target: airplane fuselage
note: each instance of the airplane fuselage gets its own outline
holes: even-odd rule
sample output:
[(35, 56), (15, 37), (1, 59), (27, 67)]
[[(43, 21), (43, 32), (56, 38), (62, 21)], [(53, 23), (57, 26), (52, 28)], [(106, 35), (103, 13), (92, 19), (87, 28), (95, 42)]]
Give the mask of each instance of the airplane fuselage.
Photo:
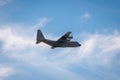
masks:
[(54, 41), (46, 39), (41, 42), (43, 42), (53, 47), (76, 47), (81, 46), (78, 42), (74, 41), (68, 42), (70, 41)]

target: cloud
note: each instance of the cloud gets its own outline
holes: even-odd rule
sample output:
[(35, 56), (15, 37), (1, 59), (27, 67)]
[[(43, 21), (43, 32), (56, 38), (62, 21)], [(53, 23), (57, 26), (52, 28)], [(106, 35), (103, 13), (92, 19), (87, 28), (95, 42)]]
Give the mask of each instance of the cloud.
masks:
[(29, 45), (33, 45), (33, 44), (32, 40), (27, 39), (22, 37), (18, 37), (20, 36), (16, 34), (12, 29), (8, 27), (9, 28), (2, 28), (0, 31), (0, 38), (2, 42), (3, 40), (4, 46), (3, 44), (3, 48), (6, 52), (6, 50), (13, 50), (20, 49), (21, 50), (23, 48), (27, 47)]
[(3, 6), (11, 2), (13, 0), (0, 0), (0, 6)]
[(32, 26), (36, 29), (40, 29), (38, 28), (45, 26), (49, 20), (47, 19), (49, 18), (43, 17), (41, 18), (39, 18), (38, 23), (37, 23), (34, 25)]
[[(31, 47), (35, 46), (36, 32), (36, 30), (40, 28), (41, 27), (45, 26), (47, 24), (48, 20), (48, 18), (42, 17), (44, 18), (40, 18), (38, 22), (32, 26), (27, 29), (26, 26), (19, 24), (14, 24), (0, 25), (1, 28), (0, 31), (1, 34), (0, 35), (1, 41), (4, 43), (3, 48), (4, 51), (11, 50), (20, 50), (25, 48), (25, 49), (29, 47), (29, 46), (33, 46)], [(32, 36), (27, 36), (30, 35)]]
[(7, 77), (13, 74), (13, 68), (10, 67), (0, 66), (0, 80), (2, 80)]
[[(56, 76), (60, 76), (63, 77), (63, 74), (66, 75), (66, 79), (72, 79), (76, 77), (79, 80), (80, 78), (84, 80), (85, 78), (86, 80), (85, 76), (77, 76), (80, 74), (75, 73), (67, 68), (74, 65), (78, 65), (78, 64), (84, 67), (88, 70), (92, 69), (90, 68), (94, 68), (96, 71), (93, 73), (100, 75), (100, 73), (102, 73), (107, 76), (111, 75), (115, 75), (114, 73), (110, 73), (97, 68), (95, 67), (101, 67), (105, 69), (109, 67), (110, 71), (114, 69), (113, 64), (115, 61), (116, 56), (119, 55), (120, 49), (120, 45), (119, 47), (120, 41), (120, 33), (116, 31), (110, 34), (104, 35), (106, 34), (91, 34), (89, 33), (83, 34), (79, 37), (83, 39), (83, 41), (80, 41), (82, 45), (80, 48), (74, 48), (56, 49), (52, 50), (46, 45), (42, 43), (38, 45), (35, 44), (36, 31), (30, 31), (32, 30), (28, 27), (26, 28), (22, 26), (18, 25), (7, 26), (5, 25), (4, 27), (0, 28), (0, 42), (2, 42), (3, 43), (1, 48), (2, 48), (4, 55), (6, 55), (6, 56), (22, 62), (22, 63), (26, 63), (23, 65), (29, 65), (33, 67), (34, 68), (41, 69), (44, 71), (41, 73), (45, 73), (47, 77), (48, 76), (52, 76), (51, 77), (56, 79), (55, 75)], [(51, 70), (54, 71), (51, 75)], [(50, 68), (46, 68), (47, 65)], [(118, 61), (117, 61), (116, 64), (120, 62)]]
[[(114, 32), (113, 34), (105, 35), (98, 34), (92, 35), (89, 36), (88, 40), (87, 40), (83, 43), (83, 47), (81, 47), (80, 51), (81, 55), (83, 58), (88, 57), (93, 58), (91, 60), (88, 58), (88, 63), (92, 62), (93, 65), (101, 64), (103, 67), (106, 63), (106, 67), (108, 64), (111, 64), (111, 61), (115, 61), (113, 59), (115, 58), (113, 58), (114, 56), (112, 55), (117, 55), (118, 53), (116, 52), (120, 51), (119, 48), (120, 50), (120, 45), (119, 47), (120, 41), (120, 34), (117, 34), (117, 36)], [(107, 59), (107, 63), (106, 61)]]
[[(19, 61), (20, 60), (25, 66), (26, 64), (31, 66), (35, 68), (42, 69), (41, 72), (45, 74), (48, 77), (52, 78), (53, 80), (70, 79), (68, 80), (73, 79), (79, 80), (81, 78), (77, 75), (76, 75), (73, 73), (63, 68), (59, 67), (58, 66), (54, 61), (53, 63), (50, 61), (48, 61), (52, 59), (47, 57), (53, 57), (52, 56), (48, 54), (48, 56), (47, 55), (50, 51), (49, 47), (48, 47), (44, 44), (37, 45), (35, 44), (35, 40), (31, 38), (35, 38), (34, 36), (30, 35), (31, 37), (30, 39), (28, 35), (27, 37), (21, 35), (20, 33), (23, 32), (23, 31), (19, 29), (19, 31), (17, 31), (17, 28), (8, 27), (7, 25), (7, 27), (0, 29), (0, 41), (3, 42), (3, 47), (2, 45), (4, 55), (5, 55), (9, 58), (13, 58)], [(26, 33), (25, 31), (24, 33)], [(51, 73), (52, 72), (54, 73)]]
[(87, 20), (91, 18), (91, 17), (90, 13), (86, 12), (84, 13), (80, 16), (81, 21), (82, 20)]

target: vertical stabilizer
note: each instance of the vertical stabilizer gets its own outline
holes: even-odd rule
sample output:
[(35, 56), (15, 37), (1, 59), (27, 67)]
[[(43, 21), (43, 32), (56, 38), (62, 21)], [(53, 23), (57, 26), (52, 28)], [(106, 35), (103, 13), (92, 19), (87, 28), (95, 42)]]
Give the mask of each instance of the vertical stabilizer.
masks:
[(37, 30), (37, 34), (36, 43), (37, 44), (41, 42), (45, 39), (41, 31), (42, 30)]

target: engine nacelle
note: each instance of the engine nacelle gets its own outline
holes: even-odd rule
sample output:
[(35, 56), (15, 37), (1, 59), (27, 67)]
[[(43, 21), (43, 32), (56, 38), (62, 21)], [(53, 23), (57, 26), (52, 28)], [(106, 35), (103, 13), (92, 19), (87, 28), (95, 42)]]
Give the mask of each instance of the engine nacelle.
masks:
[(69, 39), (73, 39), (73, 36), (70, 36)]

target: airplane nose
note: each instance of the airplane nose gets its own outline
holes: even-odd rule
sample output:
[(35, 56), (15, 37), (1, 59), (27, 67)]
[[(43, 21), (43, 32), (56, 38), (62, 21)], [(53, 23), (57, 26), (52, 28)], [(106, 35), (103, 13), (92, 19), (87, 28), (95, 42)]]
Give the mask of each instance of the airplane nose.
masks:
[(78, 44), (78, 46), (81, 46), (81, 44)]

